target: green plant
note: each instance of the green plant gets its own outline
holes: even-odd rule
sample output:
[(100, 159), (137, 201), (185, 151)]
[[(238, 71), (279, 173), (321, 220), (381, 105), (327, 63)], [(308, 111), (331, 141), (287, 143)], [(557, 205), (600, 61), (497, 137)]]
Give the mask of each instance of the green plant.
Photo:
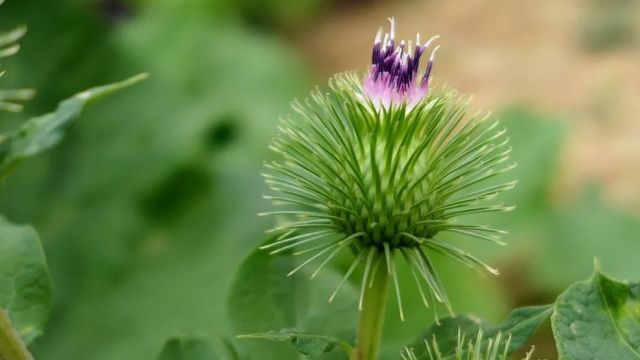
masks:
[[(551, 167), (565, 130), (555, 124), (544, 124), (525, 112), (509, 112), (499, 125), (482, 116), (466, 116), (468, 99), (451, 89), (430, 86), (433, 53), (422, 72), (417, 61), (428, 46), (413, 47), (379, 35), (374, 47), (372, 70), (363, 82), (353, 72), (335, 76), (327, 89), (313, 91), (309, 100), (294, 103), (295, 115), (282, 121), (265, 178), (271, 189), (267, 195), (278, 207), (268, 218), (246, 219), (257, 208), (255, 192), (261, 191), (257, 167), (272, 123), (268, 122), (280, 98), (289, 98), (289, 86), (277, 80), (291, 74), (290, 64), (250, 35), (208, 23), (201, 4), (172, 2), (167, 8), (155, 3), (152, 11), (117, 35), (123, 53), (148, 53), (144, 64), (158, 74), (156, 86), (132, 94), (101, 115), (134, 113), (138, 117), (127, 125), (125, 138), (112, 136), (123, 131), (120, 123), (107, 121), (78, 129), (62, 151), (55, 152), (45, 166), (53, 169), (46, 182), (64, 183), (63, 192), (30, 199), (13, 186), (30, 177), (29, 171), (11, 176), (3, 197), (33, 203), (41, 213), (54, 214), (33, 226), (18, 226), (0, 217), (0, 359), (28, 359), (35, 356), (70, 359), (147, 358), (175, 328), (206, 328), (212, 336), (193, 334), (171, 337), (158, 353), (160, 360), (337, 359), (503, 360), (512, 357), (533, 359), (529, 337), (550, 318), (561, 359), (638, 359), (639, 285), (612, 280), (596, 270), (592, 279), (567, 288), (553, 305), (518, 307), (501, 322), (492, 323), (460, 312), (459, 297), (485, 298), (475, 282), (446, 261), (451, 258), (483, 273), (497, 273), (491, 251), (481, 240), (499, 243), (503, 231), (479, 224), (496, 224), (497, 228), (512, 228), (513, 215), (548, 247), (542, 265), (556, 290), (585, 269), (581, 261), (602, 245), (612, 252), (603, 262), (628, 254), (620, 268), (633, 274), (634, 246), (623, 237), (637, 228), (631, 217), (606, 209), (590, 197), (576, 208), (551, 208), (542, 199), (549, 186)], [(4, 180), (19, 163), (56, 145), (92, 99), (132, 84), (136, 79), (92, 90), (64, 101), (55, 112), (27, 121), (15, 130), (3, 133), (0, 140), (0, 177)], [(65, 308), (57, 308), (55, 327), (34, 347), (31, 342), (44, 331), (52, 303), (52, 276), (65, 271), (74, 272), (73, 286), (56, 281), (56, 295)], [(278, 221), (272, 234), (243, 261), (231, 284), (222, 285), (268, 219)], [(220, 34), (218, 47), (238, 46), (232, 51), (205, 53), (193, 37), (209, 39), (212, 33)], [(33, 93), (29, 91), (16, 96), (3, 95), (9, 110), (18, 111)], [(422, 322), (422, 327), (396, 335), (400, 318)], [(249, 82), (256, 92), (235, 97), (229, 88)], [(49, 269), (35, 226), (47, 241), (46, 254), (57, 264)], [(228, 325), (220, 319), (222, 311), (219, 301), (228, 294)], [(215, 341), (227, 327), (242, 340)], [(125, 186), (110, 179), (122, 179), (140, 168), (140, 175)], [(25, 31), (21, 28), (5, 42), (10, 49)], [(73, 175), (56, 165), (61, 154)], [(99, 156), (110, 145), (118, 149), (105, 159)], [(487, 309), (501, 294), (488, 293)], [(144, 144), (139, 139), (152, 133), (154, 141)], [(247, 107), (247, 98), (266, 106)], [(101, 346), (116, 339), (121, 341), (108, 349)], [(251, 167), (237, 160), (251, 156)], [(179, 73), (167, 71), (171, 66), (186, 69)], [(158, 118), (181, 119), (158, 124)], [(67, 223), (59, 223), (58, 214), (66, 215)], [(397, 305), (400, 315), (385, 310)], [(511, 171), (513, 159), (517, 159), (520, 167)], [(518, 213), (500, 214), (511, 210), (516, 202)], [(511, 154), (506, 135), (516, 147)], [(85, 293), (88, 283), (100, 283)], [(390, 292), (397, 300), (386, 302)]]
[[(482, 331), (478, 331), (477, 336), (467, 342), (466, 335), (458, 331), (458, 340), (455, 349), (454, 360), (506, 360), (508, 359), (511, 336), (504, 338), (503, 334), (499, 332), (493, 339), (484, 340)], [(427, 350), (429, 360), (441, 360), (446, 358), (439, 349), (438, 340), (434, 337), (431, 342), (425, 340), (425, 347)], [(405, 348), (401, 355), (403, 360), (418, 360), (419, 358), (412, 349)], [(523, 360), (530, 360), (533, 353), (532, 349)]]
[[(52, 305), (52, 282), (40, 241), (36, 232), (31, 226), (14, 224), (0, 216), (0, 360), (25, 360), (33, 359), (27, 347), (34, 339), (43, 333)], [(17, 165), (24, 160), (37, 155), (51, 148), (61, 140), (66, 131), (79, 116), (86, 106), (101, 98), (130, 86), (147, 77), (142, 74), (119, 83), (93, 88), (82, 92), (62, 102), (55, 111), (28, 120), (16, 129), (0, 134), (0, 181), (4, 180)], [(0, 110), (19, 112), (23, 105), (14, 102), (28, 100), (34, 95), (32, 90), (1, 90), (0, 95)], [(26, 27), (22, 27), (0, 35), (0, 47), (4, 47), (0, 52), (0, 57), (16, 54), (20, 47), (16, 42), (26, 33)]]
[[(380, 346), (388, 292), (394, 287), (401, 318), (404, 318), (396, 258), (403, 258), (426, 306), (435, 308), (441, 302), (452, 316), (438, 319), (414, 342), (402, 349), (402, 359), (496, 360), (509, 358), (513, 352), (524, 346), (538, 327), (550, 317), (561, 359), (611, 359), (637, 359), (640, 355), (640, 322), (637, 286), (613, 281), (597, 271), (591, 281), (574, 285), (562, 293), (555, 304), (515, 309), (502, 325), (495, 326), (473, 316), (454, 315), (431, 258), (435, 252), (471, 267), (497, 274), (496, 270), (451, 243), (451, 237), (441, 238), (440, 233), (449, 232), (498, 243), (503, 231), (469, 222), (496, 213), (508, 211), (514, 207), (491, 202), (498, 194), (515, 186), (502, 175), (512, 169), (505, 132), (481, 116), (466, 117), (466, 102), (451, 89), (429, 89), (435, 51), (431, 55), (423, 75), (419, 77), (419, 59), (432, 40), (413, 49), (411, 43), (395, 43), (392, 18), (392, 31), (383, 38), (379, 31), (374, 44), (371, 70), (362, 83), (354, 73), (336, 75), (330, 82), (328, 91), (316, 89), (307, 100), (293, 102), (296, 116), (283, 119), (271, 148), (280, 155), (280, 159), (267, 164), (268, 170), (264, 175), (272, 193), (265, 196), (283, 209), (264, 214), (275, 216), (279, 224), (271, 231), (276, 233), (245, 261), (234, 283), (229, 316), (244, 330), (252, 323), (251, 313), (264, 318), (254, 323), (266, 331), (239, 337), (292, 343), (296, 351), (311, 358), (323, 358), (339, 347), (351, 360), (374, 360), (380, 358)], [(259, 307), (258, 313), (243, 308), (273, 300), (283, 288), (303, 286), (300, 280), (283, 278), (299, 272), (314, 278), (333, 260), (345, 261), (342, 251), (351, 253), (355, 258), (342, 268), (343, 275), (328, 300), (333, 302), (340, 287), (347, 287), (353, 307), (357, 307), (358, 318), (346, 340), (337, 334), (346, 332), (333, 325), (321, 327), (307, 320), (283, 321), (290, 327), (274, 330), (270, 315), (281, 306), (286, 320), (287, 308), (314, 307), (294, 293), (285, 303)], [(327, 316), (348, 320), (341, 305), (339, 313), (323, 312)], [(359, 271), (361, 279), (353, 283), (348, 279)], [(259, 289), (274, 294), (251, 295)], [(299, 255), (307, 255), (303, 261), (289, 260)], [(259, 350), (248, 346), (249, 357)], [(532, 348), (524, 357), (530, 359), (534, 356)], [(260, 280), (249, 280), (260, 272)], [(314, 260), (318, 265), (309, 271)]]
[(276, 241), (262, 247), (273, 254), (290, 250), (296, 255), (307, 254), (311, 256), (287, 275), (291, 275), (315, 260), (321, 261), (312, 277), (342, 250), (350, 249), (356, 257), (329, 300), (334, 298), (341, 287), (359, 266), (364, 267), (360, 288), (358, 337), (356, 350), (358, 358), (369, 359), (377, 356), (388, 290), (393, 282), (402, 320), (404, 316), (395, 258), (402, 257), (412, 273), (426, 307), (441, 303), (453, 314), (448, 298), (431, 259), (431, 253), (440, 253), (466, 265), (497, 274), (495, 270), (474, 256), (437, 237), (438, 233), (449, 232), (501, 244), (499, 236), (503, 231), (463, 221), (466, 215), (510, 211), (512, 207), (487, 202), (501, 192), (513, 188), (515, 181), (482, 187), (488, 180), (499, 176), (514, 166), (506, 163), (510, 152), (504, 130), (497, 130), (498, 123), (487, 124), (487, 116), (467, 116), (467, 101), (450, 89), (430, 90), (430, 78), (437, 46), (430, 55), (424, 74), (420, 74), (420, 58), (436, 37), (422, 44), (418, 36), (415, 49), (405, 50), (405, 43), (395, 44), (393, 18), (390, 32), (382, 39), (382, 29), (378, 32), (373, 48), (371, 71), (362, 84), (355, 74), (338, 74), (330, 83), (330, 92), (315, 91), (305, 102), (295, 102), (293, 106), (299, 116), (284, 120), (272, 147), (284, 160), (268, 164), (270, 172), (264, 176), (275, 194), (266, 197), (286, 206), (285, 210), (268, 213), (274, 215), (291, 215), (295, 220), (287, 220), (272, 231), (284, 232)]

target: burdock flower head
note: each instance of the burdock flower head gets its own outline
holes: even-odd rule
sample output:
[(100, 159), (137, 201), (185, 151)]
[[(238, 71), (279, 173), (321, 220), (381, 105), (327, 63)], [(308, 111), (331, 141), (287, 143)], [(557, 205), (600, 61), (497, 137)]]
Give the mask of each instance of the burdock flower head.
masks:
[(420, 44), (420, 35), (416, 35), (415, 50), (410, 40), (406, 46), (403, 40), (397, 47), (395, 43), (395, 26), (394, 19), (390, 19), (391, 25), (391, 31), (382, 37), (382, 28), (377, 32), (372, 53), (372, 64), (369, 74), (365, 79), (363, 85), (364, 95), (377, 106), (383, 105), (387, 107), (393, 103), (407, 102), (408, 108), (412, 108), (425, 98), (427, 94), (431, 72), (435, 55), (439, 47), (434, 47), (423, 75), (419, 74), (421, 56), (439, 36), (434, 36), (424, 44)]
[(395, 43), (394, 23), (391, 19), (391, 31), (383, 37), (380, 30), (374, 41), (371, 69), (362, 82), (354, 73), (337, 74), (329, 83), (329, 91), (314, 90), (308, 100), (294, 102), (295, 117), (284, 118), (271, 148), (281, 155), (282, 160), (269, 163), (265, 178), (273, 193), (267, 197), (283, 209), (268, 214), (284, 215), (284, 223), (273, 230), (283, 232), (276, 241), (263, 247), (275, 253), (287, 251), (307, 257), (291, 274), (303, 268), (313, 266), (312, 277), (343, 250), (350, 250), (355, 256), (336, 292), (358, 267), (362, 267), (361, 307), (366, 290), (385, 277), (393, 282), (403, 318), (396, 260), (404, 259), (427, 306), (440, 301), (451, 311), (447, 297), (432, 261), (433, 253), (445, 255), (466, 265), (493, 273), (498, 271), (438, 235), (446, 232), (496, 243), (502, 231), (465, 222), (469, 215), (508, 211), (510, 207), (489, 202), (498, 194), (513, 187), (515, 182), (502, 183), (490, 180), (513, 167), (507, 161), (510, 152), (504, 130), (497, 129), (497, 122), (488, 123), (488, 116), (467, 116), (468, 100), (449, 89), (429, 89), (436, 47), (421, 72), (420, 59), (435, 38), (423, 44)]

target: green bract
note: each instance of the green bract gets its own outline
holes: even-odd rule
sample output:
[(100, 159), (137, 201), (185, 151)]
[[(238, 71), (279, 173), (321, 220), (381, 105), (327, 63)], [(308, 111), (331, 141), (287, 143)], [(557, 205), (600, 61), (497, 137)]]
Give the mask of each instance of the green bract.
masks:
[(271, 148), (282, 156), (282, 160), (269, 163), (265, 178), (274, 194), (266, 196), (283, 209), (268, 214), (284, 215), (282, 224), (273, 230), (284, 232), (276, 241), (264, 247), (275, 253), (292, 250), (295, 255), (306, 254), (310, 257), (291, 273), (315, 261), (319, 263), (313, 276), (342, 250), (350, 249), (356, 257), (340, 286), (361, 264), (363, 268), (362, 295), (367, 284), (371, 285), (377, 271), (387, 271), (392, 276), (399, 303), (401, 299), (394, 259), (402, 257), (410, 269), (426, 305), (435, 301), (444, 303), (452, 311), (431, 259), (431, 254), (439, 253), (470, 266), (497, 273), (494, 269), (472, 255), (439, 238), (438, 233), (449, 232), (497, 243), (503, 231), (465, 222), (465, 215), (511, 210), (508, 206), (488, 202), (501, 192), (513, 188), (515, 181), (483, 186), (488, 180), (514, 167), (507, 163), (510, 150), (504, 130), (499, 130), (497, 122), (489, 123), (486, 116), (467, 116), (468, 100), (451, 89), (431, 90), (430, 94), (410, 108), (405, 101), (383, 106), (372, 103), (364, 94), (361, 82), (354, 73), (337, 74), (330, 82), (328, 92), (314, 91), (309, 99), (294, 102), (295, 117), (284, 118)]

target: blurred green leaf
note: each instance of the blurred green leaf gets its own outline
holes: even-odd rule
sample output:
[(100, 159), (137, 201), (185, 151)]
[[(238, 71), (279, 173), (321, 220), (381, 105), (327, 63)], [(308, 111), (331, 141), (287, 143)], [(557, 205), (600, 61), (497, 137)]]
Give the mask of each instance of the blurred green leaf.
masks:
[(544, 116), (525, 108), (512, 108), (499, 115), (500, 123), (505, 127), (513, 149), (510, 159), (519, 165), (508, 173), (509, 177), (517, 180), (518, 184), (513, 190), (506, 192), (501, 196), (501, 200), (507, 204), (513, 204), (517, 207), (515, 211), (507, 216), (491, 216), (498, 221), (507, 221), (512, 228), (516, 223), (524, 225), (531, 223), (548, 209), (550, 202), (550, 191), (559, 167), (560, 153), (566, 137), (568, 128), (563, 122)]
[[(234, 332), (239, 335), (251, 333), (269, 333), (270, 337), (282, 340), (295, 337), (296, 348), (305, 352), (310, 351), (316, 356), (320, 349), (335, 343), (317, 340), (316, 336), (320, 336), (325, 339), (354, 339), (355, 329), (357, 310), (357, 291), (353, 285), (345, 286), (333, 303), (326, 302), (331, 293), (330, 289), (338, 285), (339, 278), (328, 270), (322, 272), (313, 281), (299, 276), (286, 277), (298, 262), (296, 258), (287, 254), (269, 255), (268, 251), (256, 249), (245, 260), (240, 267), (232, 284), (228, 305), (228, 315)], [(261, 354), (261, 359), (281, 359), (295, 358), (295, 353), (287, 347), (266, 343), (244, 341), (239, 344), (244, 353)], [(312, 341), (301, 341), (298, 335), (303, 334), (317, 334)], [(275, 329), (296, 329), (296, 333), (286, 330), (279, 333), (269, 332)], [(301, 340), (313, 339), (307, 336)], [(270, 239), (266, 243), (274, 241)]]
[(295, 1), (281, 0), (226, 0), (235, 7), (242, 17), (246, 19), (249, 24), (255, 26), (271, 28), (290, 29), (298, 28), (306, 25), (316, 17), (320, 15), (331, 2), (331, 0), (299, 0)]
[(593, 257), (597, 257), (613, 276), (625, 278), (633, 277), (640, 272), (640, 264), (637, 260), (637, 255), (640, 251), (640, 244), (637, 240), (637, 234), (640, 234), (640, 219), (635, 215), (616, 208), (606, 203), (602, 198), (597, 188), (590, 188), (574, 203), (569, 203), (550, 210), (548, 223), (539, 229), (539, 240), (532, 261), (535, 268), (533, 274), (538, 282), (552, 289), (562, 289), (590, 271)]
[[(493, 227), (503, 229), (510, 233), (502, 238), (508, 244), (507, 248), (502, 249), (477, 242), (465, 242), (460, 246), (472, 253), (476, 253), (490, 264), (498, 259), (502, 260), (515, 253), (527, 252), (541, 240), (540, 230), (546, 228), (552, 205), (552, 186), (558, 174), (561, 150), (567, 136), (569, 128), (564, 122), (538, 113), (525, 107), (513, 107), (501, 113), (496, 117), (506, 129), (512, 148), (510, 160), (518, 165), (501, 179), (496, 180), (496, 185), (505, 180), (518, 180), (515, 188), (500, 195), (499, 200), (506, 205), (515, 205), (515, 210), (501, 214), (480, 215), (476, 222), (489, 224)], [(459, 241), (452, 236), (448, 236), (453, 241)]]
[(171, 338), (165, 343), (157, 360), (216, 360), (220, 358), (215, 353), (208, 339), (203, 336), (194, 335), (190, 336), (179, 336)]
[[(509, 231), (509, 235), (503, 237), (509, 245), (505, 252), (479, 244), (471, 250), (484, 254), (489, 260), (499, 253), (506, 263), (516, 263), (533, 281), (537, 290), (529, 286), (529, 290), (546, 292), (550, 297), (590, 271), (592, 258), (597, 255), (614, 276), (629, 277), (638, 273), (638, 263), (635, 259), (635, 254), (640, 251), (640, 243), (629, 240), (640, 231), (640, 219), (635, 215), (616, 208), (603, 200), (596, 186), (588, 189), (576, 200), (560, 203), (552, 198), (552, 186), (557, 177), (562, 147), (569, 129), (566, 124), (523, 108), (514, 108), (503, 113), (500, 117), (509, 134), (513, 148), (512, 158), (519, 166), (511, 172), (518, 183), (515, 189), (504, 194), (503, 199), (507, 204), (516, 204), (516, 209), (505, 216), (486, 218), (486, 222)], [(521, 253), (522, 259), (513, 260), (514, 254)]]
[[(178, 329), (206, 332), (216, 339), (230, 334), (229, 325), (225, 320), (225, 305), (231, 276), (245, 255), (265, 236), (266, 220), (255, 215), (268, 204), (259, 197), (265, 189), (260, 174), (268, 142), (273, 135), (279, 114), (284, 113), (291, 99), (302, 92), (307, 75), (293, 51), (276, 37), (251, 32), (212, 11), (207, 2), (151, 1), (148, 6), (139, 6), (135, 16), (113, 28), (105, 42), (115, 49), (110, 74), (125, 74), (143, 68), (153, 74), (146, 84), (90, 109), (92, 122), (78, 122), (63, 145), (18, 169), (7, 181), (12, 192), (1, 200), (13, 218), (33, 219), (47, 240), (45, 244), (56, 286), (56, 306), (48, 335), (34, 345), (33, 354), (51, 359), (80, 360), (142, 359), (157, 356), (157, 345)], [(93, 61), (98, 72), (104, 70), (104, 54), (94, 52), (83, 64)], [(49, 191), (54, 183), (57, 191)]]
[(36, 337), (42, 334), (50, 313), (52, 302), (52, 284), (43, 251), (37, 233), (29, 226), (20, 226), (12, 224), (0, 216), (0, 307), (6, 310), (16, 330), (25, 342), (29, 343)]
[[(414, 349), (415, 355), (418, 359), (429, 359), (427, 350), (424, 345), (425, 341), (430, 342), (435, 338), (443, 359), (452, 359), (456, 354), (460, 333), (472, 339), (481, 331), (485, 342), (495, 337), (500, 333), (504, 336), (512, 336), (509, 345), (509, 354), (523, 346), (540, 325), (544, 321), (552, 314), (552, 304), (544, 306), (536, 306), (524, 307), (513, 310), (504, 322), (499, 325), (493, 325), (479, 318), (469, 315), (459, 315), (455, 317), (447, 317), (440, 320), (440, 325), (433, 325), (407, 347)], [(482, 347), (487, 347), (486, 342)]]
[(31, 360), (33, 359), (26, 346), (20, 336), (15, 330), (7, 312), (0, 307), (0, 360)]
[(36, 155), (50, 148), (58, 143), (71, 123), (80, 115), (85, 106), (96, 100), (126, 88), (146, 78), (146, 74), (142, 74), (117, 83), (93, 88), (82, 92), (62, 102), (55, 111), (29, 120), (19, 129), (10, 133), (0, 135), (0, 179), (4, 178), (18, 163), (25, 159)]
[(283, 329), (276, 331), (275, 330), (264, 333), (251, 334), (237, 336), (242, 339), (259, 339), (279, 342), (286, 341), (290, 341), (298, 353), (308, 356), (310, 359), (314, 359), (323, 354), (332, 351), (335, 347), (340, 347), (351, 357), (353, 353), (353, 347), (348, 343), (339, 339), (327, 336), (310, 334), (297, 331), (293, 329)]
[[(508, 243), (507, 247), (488, 246), (483, 242), (471, 241), (447, 234), (439, 234), (442, 240), (446, 240), (472, 253), (480, 254), (479, 257), (492, 265), (509, 264), (516, 254), (523, 253), (527, 258), (523, 261), (517, 260), (526, 272), (532, 266), (537, 266), (536, 260), (547, 256), (542, 253), (536, 257), (528, 256), (532, 249), (537, 249), (544, 240), (544, 232), (549, 225), (549, 215), (552, 211), (551, 191), (560, 165), (560, 154), (570, 128), (563, 122), (525, 107), (513, 107), (502, 112), (495, 117), (506, 128), (513, 150), (509, 158), (519, 166), (505, 174), (506, 178), (496, 180), (496, 184), (506, 180), (517, 180), (518, 184), (514, 189), (500, 195), (499, 200), (507, 205), (516, 205), (516, 209), (512, 212), (496, 215), (483, 216), (475, 221), (506, 230), (510, 233), (502, 238)], [(507, 310), (507, 295), (500, 283), (505, 278), (483, 277), (456, 264), (443, 261), (436, 255), (437, 267), (443, 270), (441, 276), (453, 303), (455, 310), (482, 314), (483, 317), (495, 318)], [(389, 316), (385, 325), (386, 339), (395, 341), (394, 347), (385, 347), (387, 357), (397, 353), (397, 348), (406, 343), (406, 338), (423, 329), (427, 323), (430, 311), (425, 311), (418, 293), (406, 295), (405, 311), (417, 315), (402, 324), (395, 316)], [(391, 303), (389, 313), (393, 313), (395, 304)], [(411, 275), (407, 273), (404, 277), (407, 281), (411, 280)]]
[(571, 286), (557, 298), (552, 319), (552, 325), (560, 360), (610, 359), (622, 360), (640, 359), (640, 283), (620, 282), (609, 278), (601, 273), (596, 265), (595, 273), (590, 280), (577, 283)]

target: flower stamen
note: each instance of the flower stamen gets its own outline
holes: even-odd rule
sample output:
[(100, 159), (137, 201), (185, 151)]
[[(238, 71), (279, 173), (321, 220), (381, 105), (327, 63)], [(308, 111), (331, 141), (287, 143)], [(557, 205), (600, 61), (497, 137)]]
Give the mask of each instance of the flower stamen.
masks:
[(369, 73), (364, 81), (364, 96), (378, 107), (382, 106), (386, 107), (403, 103), (407, 103), (407, 109), (411, 109), (427, 95), (430, 76), (432, 70), (437, 47), (433, 50), (429, 59), (425, 73), (418, 82), (418, 76), (420, 65), (420, 59), (426, 50), (439, 36), (435, 36), (429, 39), (425, 44), (421, 45), (420, 40), (420, 34), (416, 34), (416, 44), (414, 49), (411, 41), (407, 43), (403, 40), (396, 48), (395, 41), (395, 18), (390, 18), (391, 27), (390, 32), (385, 34), (382, 41), (383, 28), (379, 29), (376, 35), (372, 51), (372, 64)]

